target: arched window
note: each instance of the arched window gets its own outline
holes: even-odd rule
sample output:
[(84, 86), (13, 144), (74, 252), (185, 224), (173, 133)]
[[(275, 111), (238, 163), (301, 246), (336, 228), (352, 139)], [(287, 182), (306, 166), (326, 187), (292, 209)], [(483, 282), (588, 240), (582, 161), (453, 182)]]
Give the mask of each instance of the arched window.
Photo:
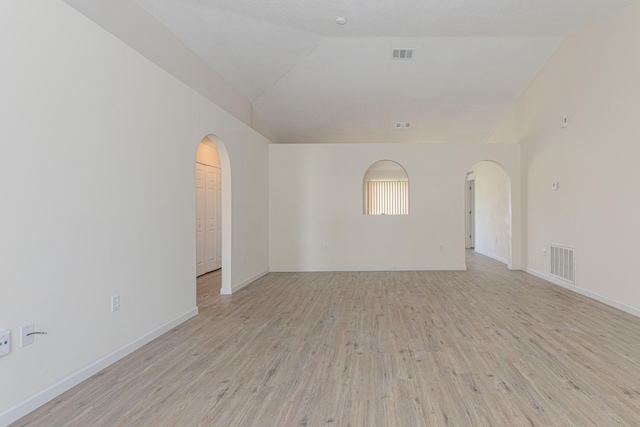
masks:
[(387, 160), (383, 160), (375, 163), (370, 166), (364, 175), (363, 190), (363, 213), (366, 215), (409, 215), (409, 181), (408, 176), (404, 168), (399, 164), (393, 161)]

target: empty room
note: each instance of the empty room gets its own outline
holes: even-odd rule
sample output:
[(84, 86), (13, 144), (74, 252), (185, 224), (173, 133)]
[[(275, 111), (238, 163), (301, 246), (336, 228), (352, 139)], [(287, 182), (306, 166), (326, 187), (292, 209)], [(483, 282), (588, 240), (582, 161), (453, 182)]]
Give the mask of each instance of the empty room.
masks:
[(640, 425), (640, 287), (633, 267), (638, 257), (640, 204), (635, 189), (640, 136), (640, 2), (632, 0), (386, 0), (322, 2), (235, 0), (3, 0), (0, 4), (0, 186), (0, 289), (0, 426), (587, 426)]

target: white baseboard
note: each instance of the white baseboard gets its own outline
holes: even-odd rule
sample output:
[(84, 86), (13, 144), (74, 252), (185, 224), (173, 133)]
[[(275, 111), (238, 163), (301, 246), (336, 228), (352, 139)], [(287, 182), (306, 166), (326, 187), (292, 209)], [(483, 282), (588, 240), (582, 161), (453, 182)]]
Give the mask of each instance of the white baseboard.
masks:
[(254, 281), (260, 278), (269, 273), (269, 270), (267, 270), (251, 277), (251, 278), (247, 279), (242, 282), (235, 285), (233, 285), (231, 289), (226, 288), (222, 288), (220, 291), (221, 296), (222, 295), (230, 295), (235, 292), (243, 288)]
[(640, 317), (640, 310), (626, 305), (593, 292), (583, 289), (579, 287), (555, 278), (547, 274), (528, 268), (523, 268), (523, 271), (562, 287), (597, 301), (638, 317)]
[(270, 272), (286, 273), (291, 272), (373, 272), (396, 271), (465, 271), (467, 266), (425, 267), (348, 267), (321, 267), (303, 266), (301, 267), (274, 267), (270, 268)]
[(103, 357), (97, 361), (40, 392), (18, 404), (0, 413), (0, 426), (6, 426), (24, 416), (82, 382), (143, 346), (163, 334), (198, 314), (198, 308), (196, 307), (177, 318), (165, 324), (119, 349)]
[(491, 258), (500, 262), (504, 264), (508, 264), (509, 262), (508, 260), (481, 250), (475, 249), (475, 252), (484, 256)]

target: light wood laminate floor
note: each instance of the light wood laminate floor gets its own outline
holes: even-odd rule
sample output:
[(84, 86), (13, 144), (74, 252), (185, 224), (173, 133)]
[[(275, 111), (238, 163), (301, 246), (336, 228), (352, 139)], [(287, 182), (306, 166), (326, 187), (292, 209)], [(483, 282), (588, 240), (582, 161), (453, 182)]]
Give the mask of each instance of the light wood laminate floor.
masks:
[(640, 426), (640, 319), (601, 304), (519, 271), (508, 271), (504, 265), (470, 251), (467, 271), (431, 272), (361, 272), (271, 273), (231, 296), (219, 296), (219, 272), (198, 278), (198, 302), (200, 314), (13, 424), (19, 426), (399, 426)]

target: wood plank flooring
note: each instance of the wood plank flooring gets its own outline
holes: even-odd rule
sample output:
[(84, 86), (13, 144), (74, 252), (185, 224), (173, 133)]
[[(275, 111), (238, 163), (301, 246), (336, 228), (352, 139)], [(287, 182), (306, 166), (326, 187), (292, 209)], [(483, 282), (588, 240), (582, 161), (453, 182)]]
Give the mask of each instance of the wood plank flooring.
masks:
[(523, 272), (510, 271), (497, 261), (469, 252), (467, 272), (365, 272), (271, 273), (231, 296), (219, 296), (219, 272), (198, 279), (198, 302), (200, 314), (13, 424), (17, 426), (249, 426), (640, 426), (640, 319), (560, 288)]

